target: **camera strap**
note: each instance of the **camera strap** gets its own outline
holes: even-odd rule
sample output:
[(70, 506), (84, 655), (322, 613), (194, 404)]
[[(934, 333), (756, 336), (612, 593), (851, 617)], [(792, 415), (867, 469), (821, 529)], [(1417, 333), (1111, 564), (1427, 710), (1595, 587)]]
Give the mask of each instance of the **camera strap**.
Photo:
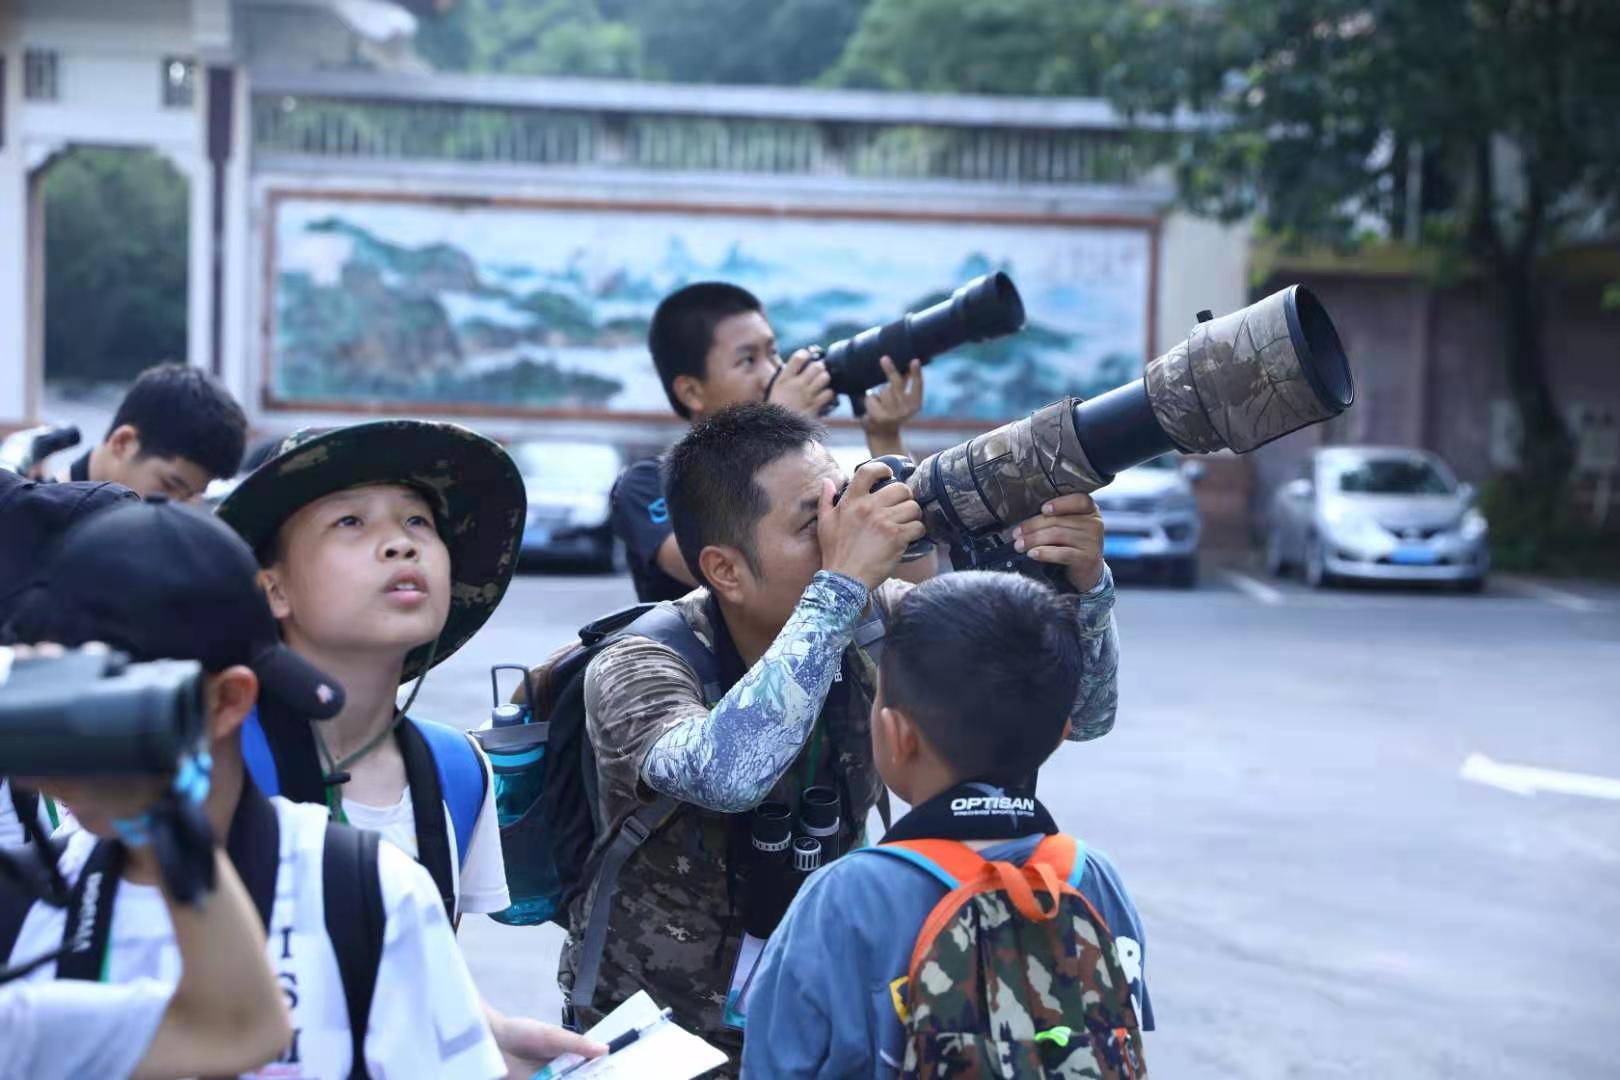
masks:
[(114, 904), (126, 857), (125, 847), (117, 841), (98, 839), (69, 894), (62, 940), (63, 952), (57, 961), (57, 978), (100, 982), (104, 979)]
[(963, 841), (1006, 839), (1037, 834), (1052, 835), (1059, 832), (1055, 820), (1033, 794), (982, 781), (965, 781), (914, 808), (887, 831), (882, 842), (936, 839)]
[[(94, 846), (69, 895), (62, 941), (63, 953), (57, 963), (57, 978), (91, 981), (105, 980), (115, 899), (126, 859), (126, 848), (117, 841), (99, 840)], [(272, 804), (247, 780), (231, 822), (225, 850), (248, 892), (268, 933), (280, 862), (279, 823)]]

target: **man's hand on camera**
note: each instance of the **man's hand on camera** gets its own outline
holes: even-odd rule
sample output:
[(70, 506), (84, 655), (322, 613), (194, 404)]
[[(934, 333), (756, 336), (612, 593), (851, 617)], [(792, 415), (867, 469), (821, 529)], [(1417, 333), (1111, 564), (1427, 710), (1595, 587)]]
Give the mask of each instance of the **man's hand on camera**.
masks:
[(824, 409), (831, 405), (836, 396), (830, 387), (831, 378), (817, 351), (799, 349), (789, 357), (767, 393), (766, 400), (811, 418), (819, 417)]
[(865, 413), (858, 419), (866, 433), (869, 450), (875, 457), (887, 454), (904, 454), (900, 432), (902, 425), (916, 415), (922, 406), (924, 385), (921, 360), (913, 359), (903, 376), (889, 356), (883, 356), (880, 362), (887, 381), (881, 390), (868, 393), (864, 399)]
[(886, 464), (869, 461), (858, 468), (842, 498), (834, 505), (836, 487), (831, 480), (824, 480), (817, 521), (823, 568), (859, 580), (871, 591), (892, 575), (908, 545), (925, 536), (921, 508), (904, 484), (891, 483), (873, 492), (873, 485), (894, 474)]
[(1014, 531), (1015, 548), (1037, 562), (1063, 565), (1072, 585), (1081, 592), (1088, 592), (1101, 580), (1104, 566), (1103, 551), (1104, 525), (1094, 501), (1088, 494), (1072, 494), (1058, 497), (1045, 504), (1040, 515), (1023, 522)]

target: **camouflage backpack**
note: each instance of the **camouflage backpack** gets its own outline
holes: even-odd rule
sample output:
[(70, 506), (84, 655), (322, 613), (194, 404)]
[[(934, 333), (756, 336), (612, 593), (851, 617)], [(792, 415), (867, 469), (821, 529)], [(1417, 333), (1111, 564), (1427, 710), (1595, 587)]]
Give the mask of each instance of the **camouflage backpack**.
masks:
[(1085, 866), (1084, 847), (1072, 837), (1053, 835), (1042, 841), (1025, 865), (986, 861), (968, 845), (946, 840), (900, 841), (870, 849), (905, 859), (941, 880), (951, 890), (930, 913), (916, 942), (908, 973), (892, 986), (895, 1007), (907, 1027), (907, 1045), (903, 1076), (920, 1080), (1057, 1077), (1143, 1080), (1147, 1075), (1138, 1018), (1113, 936), (1103, 918), (1077, 887)]

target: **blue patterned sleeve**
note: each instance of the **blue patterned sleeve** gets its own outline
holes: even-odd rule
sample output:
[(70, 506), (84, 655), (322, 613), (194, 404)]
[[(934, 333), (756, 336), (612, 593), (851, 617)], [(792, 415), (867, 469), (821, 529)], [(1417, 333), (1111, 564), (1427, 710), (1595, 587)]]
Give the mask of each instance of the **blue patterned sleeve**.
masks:
[(1076, 612), (1085, 664), (1078, 694), (1070, 715), (1072, 723), (1069, 740), (1085, 741), (1107, 734), (1114, 725), (1118, 700), (1117, 678), (1119, 658), (1119, 643), (1113, 615), (1115, 588), (1111, 570), (1105, 566), (1102, 580), (1089, 591), (1075, 597)]
[(642, 780), (655, 791), (719, 812), (734, 813), (749, 810), (763, 800), (804, 748), (869, 595), (861, 582), (837, 573), (818, 571), (786, 625), (763, 656), (711, 711), (688, 716), (665, 730), (647, 752), (642, 767)]

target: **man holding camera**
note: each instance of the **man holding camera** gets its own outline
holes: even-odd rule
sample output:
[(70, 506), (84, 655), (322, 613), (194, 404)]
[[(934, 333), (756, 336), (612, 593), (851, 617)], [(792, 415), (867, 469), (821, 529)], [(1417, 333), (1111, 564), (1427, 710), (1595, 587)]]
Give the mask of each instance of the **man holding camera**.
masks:
[[(559, 979), (581, 1022), (589, 1022), (644, 987), (688, 1026), (736, 1055), (742, 1032), (726, 1019), (727, 989), (748, 979), (739, 966), (738, 849), (747, 842), (748, 813), (767, 799), (798, 807), (806, 787), (830, 787), (839, 794), (839, 832), (828, 840), (835, 854), (860, 845), (868, 813), (882, 801), (883, 787), (873, 762), (869, 718), (882, 621), (912, 586), (891, 579), (907, 547), (925, 536), (920, 506), (882, 463), (864, 464), (838, 497), (843, 475), (822, 444), (818, 425), (777, 405), (738, 405), (701, 420), (670, 452), (664, 467), (671, 525), (692, 576), (706, 585), (671, 605), (712, 655), (719, 685), (706, 687), (691, 663), (667, 645), (631, 635), (608, 646), (590, 663), (585, 684), (586, 722), (597, 760), (605, 853), (629, 824), (648, 834), (623, 864), (615, 890), (598, 905), (595, 889), (575, 901)], [(1073, 711), (1073, 738), (1094, 738), (1110, 729), (1115, 718), (1117, 647), (1112, 625), (1113, 588), (1102, 558), (1102, 522), (1089, 495), (1055, 498), (1018, 530), (1019, 549), (1031, 562), (1061, 571), (1065, 586), (1083, 596), (1077, 611), (1089, 669)], [(607, 943), (600, 958), (586, 956), (581, 930), (605, 910)]]
[[(737, 285), (704, 281), (678, 289), (658, 304), (649, 331), (649, 349), (672, 409), (681, 419), (696, 422), (732, 404), (768, 401), (813, 420), (835, 402), (829, 374), (816, 349), (800, 349), (784, 362), (779, 355), (776, 338), (757, 297)], [(677, 600), (698, 584), (676, 545), (660, 478), (658, 458), (649, 458), (631, 465), (618, 479), (611, 494), (613, 531), (624, 543), (639, 601)], [(861, 420), (872, 456), (904, 455), (900, 427), (921, 408), (923, 391), (922, 365), (914, 359), (903, 376), (889, 357), (881, 360), (888, 382), (881, 391), (867, 395)]]

